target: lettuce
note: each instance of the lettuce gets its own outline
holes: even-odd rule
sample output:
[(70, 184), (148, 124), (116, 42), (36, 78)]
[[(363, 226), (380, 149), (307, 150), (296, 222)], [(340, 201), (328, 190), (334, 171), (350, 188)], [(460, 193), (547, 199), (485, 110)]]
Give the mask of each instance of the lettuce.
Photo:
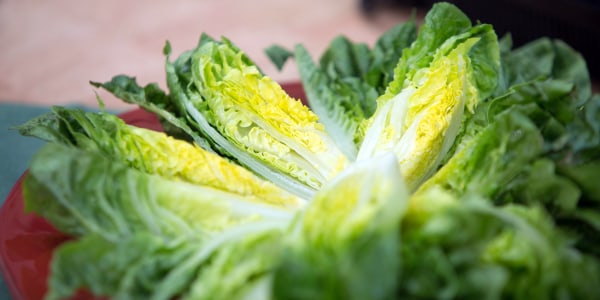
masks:
[(238, 194), (254, 201), (268, 203), (284, 207), (295, 208), (304, 205), (305, 201), (258, 177), (246, 169), (202, 148), (168, 136), (163, 133), (128, 125), (116, 116), (105, 113), (93, 113), (59, 107), (54, 107), (52, 112), (30, 121), (18, 127), (21, 134), (34, 136), (49, 141), (72, 145), (85, 150), (99, 151), (109, 157), (148, 174), (156, 174), (169, 179), (181, 180), (194, 184), (206, 186)]
[(449, 4), (436, 4), (429, 12), (415, 42), (408, 48), (404, 50), (394, 72), (394, 79), (389, 85), (385, 93), (378, 98), (375, 114), (364, 122), (364, 137), (359, 149), (357, 160), (362, 160), (389, 151), (396, 153), (404, 178), (412, 191), (433, 173), (451, 147), (462, 123), (464, 114), (470, 114), (481, 100), (491, 94), (497, 81), (499, 65), (499, 49), (495, 33), (490, 25), (479, 25), (472, 27), (467, 17), (455, 7)]
[[(222, 154), (231, 157), (254, 172), (305, 199), (309, 199), (320, 186), (345, 166), (347, 159), (326, 133), (314, 114), (298, 100), (290, 98), (279, 85), (266, 76), (238, 49), (225, 38), (222, 42), (208, 40), (197, 47), (194, 51), (184, 58), (180, 57), (174, 64), (167, 62), (167, 80), (170, 89), (193, 125), (216, 146), (212, 147)], [(179, 64), (186, 64), (185, 75), (176, 72)], [(184, 84), (183, 80), (189, 80), (189, 84)]]
[(165, 178), (159, 175), (145, 173), (118, 162), (96, 151), (87, 151), (55, 143), (49, 143), (40, 150), (32, 160), (28, 175), (24, 182), (23, 189), (26, 210), (35, 212), (47, 219), (61, 231), (76, 236), (91, 234), (97, 234), (111, 240), (133, 235), (137, 232), (144, 231), (168, 238), (193, 235), (208, 236), (238, 224), (267, 219), (285, 224), (291, 217), (293, 213), (283, 207), (259, 202), (251, 196), (245, 196), (211, 187), (193, 184), (173, 178)]
[(202, 113), (206, 120), (234, 145), (267, 164), (286, 173), (312, 188), (318, 188), (328, 179), (345, 166), (346, 159), (326, 133), (314, 114), (298, 100), (290, 98), (277, 83), (260, 73), (254, 65), (244, 60), (241, 52), (226, 41), (222, 43), (208, 43), (200, 47), (192, 56), (192, 67), (193, 81), (199, 94), (189, 98), (193, 107), (189, 110)]
[(19, 127), (21, 133), (50, 141), (34, 158), (23, 186), (26, 209), (41, 215), (73, 238), (54, 251), (47, 299), (66, 299), (82, 288), (100, 296), (127, 299), (595, 299), (600, 281), (600, 202), (597, 179), (600, 174), (600, 97), (592, 94), (584, 59), (564, 42), (543, 38), (513, 50), (509, 35), (498, 41), (491, 25), (475, 23), (450, 3), (435, 3), (417, 34), (413, 20), (386, 33), (372, 49), (338, 36), (316, 64), (301, 45), (277, 58), (295, 57), (314, 113), (282, 90), (230, 41), (202, 35), (197, 47), (172, 60), (169, 43), (165, 47), (168, 94), (154, 84), (139, 86), (133, 77), (120, 75), (105, 83), (91, 83), (158, 115), (166, 134), (130, 126), (114, 116), (55, 107), (51, 112)]
[(351, 165), (319, 192), (293, 225), (291, 233), (283, 251), (281, 264), (276, 270), (273, 286), (276, 299), (388, 299), (395, 293), (398, 276), (397, 271), (401, 263), (398, 259), (400, 223), (407, 205), (408, 191), (401, 177), (394, 155), (389, 154)]
[[(407, 219), (418, 222), (429, 213), (431, 207), (420, 203), (431, 190), (442, 190), (458, 197), (465, 194), (473, 194), (488, 198), (497, 205), (512, 203), (542, 207), (549, 213), (559, 230), (568, 232), (577, 250), (598, 256), (597, 246), (600, 220), (597, 190), (591, 179), (600, 174), (598, 167), (598, 150), (600, 146), (600, 131), (597, 123), (600, 104), (600, 97), (591, 95), (588, 75), (582, 58), (572, 49), (560, 41), (541, 39), (504, 54), (503, 63), (503, 82), (511, 85), (506, 91), (478, 106), (474, 114), (468, 117), (455, 143), (443, 165), (432, 177), (421, 185), (411, 197)], [(537, 69), (523, 68), (523, 64), (532, 64), (536, 60), (522, 53), (536, 53), (539, 60)], [(527, 62), (516, 63), (527, 58)]]
[(196, 48), (183, 53), (174, 61), (170, 60), (171, 49), (169, 43), (165, 45), (167, 82), (170, 94), (157, 93), (155, 83), (141, 88), (132, 77), (120, 75), (105, 83), (91, 82), (95, 86), (104, 88), (128, 102), (138, 104), (159, 116), (169, 134), (193, 141), (202, 147), (230, 159), (288, 191), (304, 199), (310, 199), (317, 189), (346, 165), (348, 160), (326, 132), (315, 114), (298, 100), (292, 98), (275, 82), (267, 76), (240, 50), (228, 40), (218, 41), (203, 33)]

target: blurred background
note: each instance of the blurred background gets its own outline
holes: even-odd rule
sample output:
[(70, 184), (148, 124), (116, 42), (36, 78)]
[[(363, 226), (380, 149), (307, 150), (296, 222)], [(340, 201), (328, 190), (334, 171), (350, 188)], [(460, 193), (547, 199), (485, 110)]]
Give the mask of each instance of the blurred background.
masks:
[[(301, 42), (315, 55), (319, 55), (336, 35), (343, 34), (355, 41), (373, 44), (377, 37), (392, 26), (407, 19), (411, 10), (398, 8), (388, 3), (376, 3), (377, 8), (366, 14), (358, 0), (264, 0), (242, 1), (238, 0), (122, 1), (117, 0), (85, 1), (56, 0), (52, 1), (17, 0), (0, 0), (0, 87), (0, 101), (37, 105), (64, 104), (81, 104), (97, 107), (94, 90), (87, 81), (107, 81), (113, 76), (121, 73), (137, 77), (139, 84), (155, 82), (164, 87), (164, 59), (162, 49), (166, 40), (171, 42), (174, 56), (195, 46), (201, 33), (205, 32), (215, 37), (226, 36), (242, 49), (269, 75), (280, 82), (297, 81), (299, 77), (293, 64), (288, 64), (280, 73), (267, 59), (264, 49), (275, 43), (289, 48)], [(100, 92), (108, 109), (123, 110), (131, 108), (106, 93)]]
[[(407, 20), (415, 9), (419, 19), (435, 1), (421, 0), (264, 0), (242, 1), (238, 0), (122, 1), (115, 0), (89, 1), (56, 0), (52, 1), (18, 0), (0, 0), (0, 101), (30, 105), (77, 104), (96, 107), (95, 93), (88, 81), (105, 81), (120, 73), (137, 77), (140, 84), (155, 82), (164, 87), (164, 77), (162, 48), (166, 40), (170, 41), (176, 55), (195, 46), (200, 33), (205, 32), (215, 37), (226, 36), (248, 53), (267, 74), (281, 82), (297, 81), (299, 77), (292, 62), (280, 72), (276, 70), (264, 54), (264, 49), (273, 44), (291, 47), (297, 43), (303, 43), (314, 56), (320, 55), (331, 39), (340, 33), (355, 41), (373, 44), (379, 35), (394, 25)], [(454, 2), (474, 20), (493, 24), (500, 35), (510, 31), (517, 45), (545, 35), (564, 39), (584, 54), (594, 75), (598, 76), (600, 27), (599, 0), (499, 0), (493, 1), (459, 0)], [(119, 111), (132, 108), (100, 90), (107, 108)]]

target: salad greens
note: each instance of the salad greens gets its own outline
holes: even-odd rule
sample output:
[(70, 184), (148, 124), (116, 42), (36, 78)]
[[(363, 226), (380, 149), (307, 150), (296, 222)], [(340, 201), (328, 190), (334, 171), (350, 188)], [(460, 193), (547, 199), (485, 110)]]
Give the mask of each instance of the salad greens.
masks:
[(202, 33), (197, 46), (173, 59), (169, 42), (164, 49), (167, 92), (154, 83), (140, 86), (134, 77), (123, 75), (91, 84), (157, 115), (165, 133), (134, 127), (107, 112), (93, 113), (59, 107), (16, 128), (23, 134), (49, 141), (33, 159), (23, 185), (26, 210), (42, 216), (58, 229), (74, 238), (54, 250), (46, 299), (67, 299), (82, 288), (96, 295), (122, 299), (598, 299), (600, 271), (600, 95), (593, 94), (584, 58), (562, 41), (544, 37), (514, 49), (509, 35), (498, 39), (491, 24), (473, 23), (458, 7), (444, 2), (434, 4), (419, 27), (414, 18), (387, 31), (372, 47), (337, 36), (316, 62), (302, 44), (288, 50), (278, 45), (267, 49), (268, 56), (280, 67), (289, 59), (295, 59), (309, 106), (291, 97), (225, 36), (219, 40)]

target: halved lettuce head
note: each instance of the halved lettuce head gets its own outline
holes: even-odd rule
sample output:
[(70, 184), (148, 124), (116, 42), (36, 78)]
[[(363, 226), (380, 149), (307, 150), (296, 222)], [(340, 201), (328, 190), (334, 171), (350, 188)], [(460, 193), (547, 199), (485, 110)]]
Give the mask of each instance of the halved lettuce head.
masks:
[(21, 134), (34, 136), (48, 141), (71, 145), (85, 150), (98, 151), (110, 158), (149, 174), (156, 174), (166, 178), (188, 182), (192, 184), (207, 186), (237, 194), (257, 202), (263, 202), (290, 208), (298, 208), (304, 204), (305, 200), (291, 194), (225, 158), (191, 143), (168, 136), (164, 133), (128, 125), (118, 117), (107, 113), (96, 113), (60, 107), (54, 107), (52, 112), (34, 119), (19, 127)]
[(435, 4), (428, 14), (416, 40), (411, 47), (404, 50), (394, 72), (394, 80), (389, 84), (385, 93), (377, 99), (377, 109), (374, 115), (363, 123), (364, 134), (356, 160), (363, 160), (390, 151), (395, 153), (408, 186), (412, 190), (430, 176), (453, 143), (461, 125), (465, 114), (470, 114), (480, 101), (491, 94), (497, 82), (499, 65), (499, 51), (497, 39), (492, 27), (485, 24), (472, 26), (468, 18), (456, 7), (447, 3)]
[(345, 158), (324, 130), (323, 125), (317, 122), (317, 116), (298, 100), (287, 95), (280, 85), (267, 76), (262, 75), (256, 67), (242, 59), (242, 53), (227, 43), (207, 43), (199, 48), (192, 57), (192, 74), (200, 97), (191, 99), (196, 109), (201, 112), (212, 125), (237, 147), (253, 155), (274, 168), (281, 170), (313, 188), (317, 188), (345, 165)]
[(201, 133), (209, 139), (217, 151), (234, 159), (251, 170), (301, 197), (307, 199), (328, 180), (346, 166), (348, 160), (326, 132), (315, 114), (299, 100), (291, 98), (280, 85), (264, 74), (236, 47), (224, 37), (222, 42), (208, 40), (200, 44), (187, 58), (189, 84), (183, 85), (181, 81), (182, 75), (176, 72), (184, 72), (167, 63), (169, 87), (183, 107), (188, 118)]

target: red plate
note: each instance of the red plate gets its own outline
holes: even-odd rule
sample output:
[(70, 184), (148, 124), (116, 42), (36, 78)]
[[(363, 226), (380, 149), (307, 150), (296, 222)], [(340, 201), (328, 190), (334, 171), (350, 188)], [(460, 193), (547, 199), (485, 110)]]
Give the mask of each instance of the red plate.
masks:
[[(0, 270), (9, 289), (14, 299), (35, 300), (42, 299), (46, 292), (49, 269), (49, 264), (54, 249), (62, 243), (71, 238), (59, 232), (44, 219), (33, 214), (28, 214), (24, 212), (21, 184), (26, 173), (21, 176), (13, 187), (0, 210)], [(154, 115), (140, 109), (137, 109), (120, 115), (120, 117), (128, 123), (136, 126), (160, 131), (162, 128)], [(281, 85), (294, 98), (304, 99), (305, 97), (300, 83), (292, 83)], [(80, 292), (74, 299), (89, 299), (93, 297)]]

